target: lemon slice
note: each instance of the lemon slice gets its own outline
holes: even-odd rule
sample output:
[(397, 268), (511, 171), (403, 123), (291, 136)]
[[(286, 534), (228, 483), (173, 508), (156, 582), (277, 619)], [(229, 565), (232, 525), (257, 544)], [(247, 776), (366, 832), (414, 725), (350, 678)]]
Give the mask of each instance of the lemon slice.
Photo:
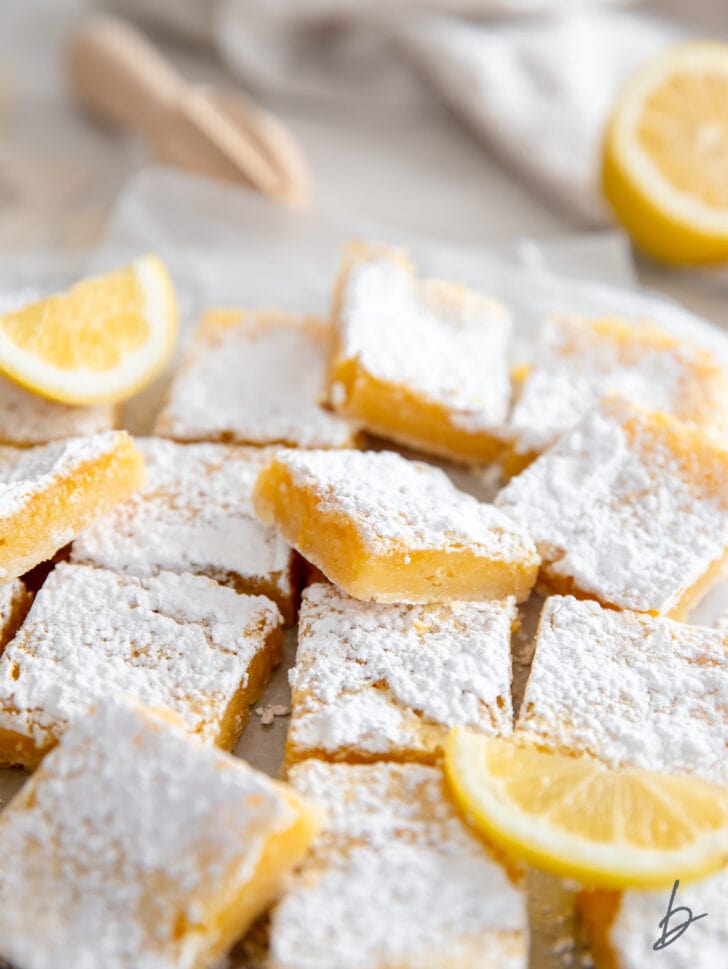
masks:
[(51, 296), (0, 316), (0, 371), (20, 385), (46, 398), (70, 404), (87, 404), (119, 401), (130, 397), (158, 374), (170, 356), (176, 336), (177, 314), (174, 293), (168, 272), (159, 258), (149, 255), (118, 271), (81, 281), (64, 293)]
[(654, 773), (638, 770), (611, 770), (592, 758), (564, 756), (517, 745), (511, 740), (493, 739), (457, 728), (449, 734), (444, 767), (454, 796), (471, 823), (496, 845), (517, 858), (556, 875), (574, 878), (586, 885), (610, 888), (659, 888), (703, 877), (728, 865), (728, 790), (692, 777)]
[(728, 259), (728, 43), (690, 42), (671, 48), (646, 63), (626, 84), (608, 125), (603, 158), (603, 188), (612, 208), (638, 245), (656, 258), (675, 264), (710, 264)]

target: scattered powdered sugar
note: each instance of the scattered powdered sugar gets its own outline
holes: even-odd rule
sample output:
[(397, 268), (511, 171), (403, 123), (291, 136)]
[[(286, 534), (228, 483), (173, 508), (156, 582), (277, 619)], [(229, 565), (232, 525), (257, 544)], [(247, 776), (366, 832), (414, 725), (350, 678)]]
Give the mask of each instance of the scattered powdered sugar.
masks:
[(237, 576), (250, 581), (264, 580), (279, 588), (282, 595), (291, 595), (292, 551), (274, 530), (260, 523), (253, 514), (251, 496), (259, 469), (272, 459), (273, 450), (209, 444), (183, 445), (157, 438), (144, 438), (134, 441), (145, 458), (146, 482), (141, 490), (81, 533), (72, 548), (72, 560), (138, 575), (155, 574), (161, 570), (201, 573), (225, 582)]
[(450, 410), (454, 424), (472, 432), (500, 427), (506, 419), (510, 401), (510, 383), (508, 351), (511, 329), (509, 314), (500, 304), (456, 284), (416, 279), (401, 252), (376, 246), (351, 263), (342, 281), (339, 315), (339, 359), (358, 359), (361, 366), (378, 380), (405, 387)]
[(352, 429), (347, 421), (322, 407), (320, 402), (325, 395), (326, 374), (331, 347), (331, 328), (317, 319), (274, 312), (214, 311), (205, 318), (188, 346), (185, 358), (172, 384), (168, 399), (155, 428), (156, 433), (181, 440), (211, 440), (259, 444), (281, 443), (304, 447), (339, 447), (351, 443)]
[(450, 726), (466, 725), (490, 734), (507, 735), (512, 731), (510, 633), (516, 614), (515, 601), (407, 606), (358, 602), (331, 585), (316, 583), (304, 592), (299, 622), (299, 641), (295, 667), (289, 674), (293, 695), (293, 716), (287, 740), (298, 756), (314, 751), (402, 757), (413, 752), (433, 754)]
[(527, 962), (527, 921), (525, 893), (510, 881), (505, 871), (463, 823), (449, 801), (441, 769), (411, 764), (333, 765), (311, 760), (291, 768), (290, 781), (298, 791), (326, 808), (330, 819), (288, 893), (273, 912), (271, 928), (271, 962), (273, 969), (377, 969), (383, 966), (416, 967), (443, 965), (475, 965), (487, 953), (489, 963), (501, 969), (525, 969)]
[(21, 603), (30, 596), (21, 579), (16, 579), (0, 584), (0, 645), (4, 640), (8, 626), (12, 621), (21, 605)]
[(247, 682), (249, 663), (265, 646), (266, 636), (281, 623), (277, 607), (265, 597), (242, 596), (203, 577), (163, 573), (143, 580), (91, 567), (59, 564), (38, 593), (23, 626), (0, 657), (0, 726), (29, 738), (40, 748), (50, 743), (95, 702), (120, 691), (138, 698), (151, 706), (169, 708), (179, 713), (188, 729), (206, 740), (216, 740), (226, 709), (239, 687)]
[(482, 503), (455, 488), (444, 472), (430, 465), (409, 460), (394, 452), (365, 452), (352, 450), (308, 451), (284, 450), (277, 455), (277, 460), (291, 475), (295, 484), (313, 491), (323, 509), (347, 516), (353, 521), (367, 544), (374, 552), (385, 553), (404, 546), (412, 550), (428, 549), (471, 550), (473, 554), (499, 560), (535, 558), (535, 549), (527, 531), (493, 506)]
[(598, 603), (557, 596), (546, 599), (539, 626), (535, 654), (515, 732), (537, 745), (563, 751), (589, 752), (612, 767), (631, 766), (650, 770), (694, 773), (709, 781), (728, 784), (728, 717), (728, 642), (723, 634), (715, 630), (633, 613), (602, 608)]
[(85, 437), (73, 438), (31, 448), (0, 447), (0, 522), (18, 513), (29, 498), (51, 487), (59, 480), (71, 477), (82, 464), (94, 461), (115, 451), (129, 435), (124, 431), (106, 431)]
[(111, 428), (114, 422), (114, 408), (108, 405), (76, 407), (50, 401), (27, 391), (4, 377), (0, 377), (0, 443), (24, 446), (43, 444), (53, 440), (96, 433)]
[[(530, 531), (551, 575), (572, 579), (578, 589), (613, 604), (642, 611), (667, 613), (724, 553), (728, 542), (728, 491), (723, 483), (728, 463), (721, 448), (706, 436), (698, 449), (694, 443), (691, 461), (681, 461), (671, 448), (670, 434), (681, 433), (680, 425), (666, 426), (649, 414), (611, 400), (587, 416), (576, 427), (501, 490), (495, 504)], [(706, 471), (702, 476), (700, 462), (705, 461)]]
[(543, 451), (573, 426), (607, 394), (616, 394), (643, 407), (672, 414), (684, 420), (723, 426), (728, 405), (728, 379), (708, 351), (678, 340), (650, 323), (592, 320), (576, 316), (556, 316), (545, 321), (537, 335), (533, 366), (522, 387), (508, 423), (518, 451)]
[(249, 884), (264, 846), (295, 822), (295, 810), (272, 780), (212, 747), (202, 747), (177, 728), (128, 701), (114, 700), (99, 706), (93, 715), (78, 721), (0, 818), (3, 857), (0, 869), (0, 955), (27, 969), (57, 969), (61, 965), (84, 969), (189, 969), (202, 965), (216, 940), (216, 917), (230, 896), (222, 891), (239, 893)]

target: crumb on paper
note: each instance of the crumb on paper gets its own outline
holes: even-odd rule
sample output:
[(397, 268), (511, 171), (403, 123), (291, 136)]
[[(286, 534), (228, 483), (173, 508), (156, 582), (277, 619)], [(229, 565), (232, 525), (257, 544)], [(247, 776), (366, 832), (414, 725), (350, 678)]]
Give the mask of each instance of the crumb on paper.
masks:
[(289, 706), (278, 704), (270, 704), (264, 707), (258, 706), (255, 711), (256, 715), (260, 717), (262, 726), (268, 726), (272, 725), (276, 717), (285, 717), (290, 715), (291, 711)]

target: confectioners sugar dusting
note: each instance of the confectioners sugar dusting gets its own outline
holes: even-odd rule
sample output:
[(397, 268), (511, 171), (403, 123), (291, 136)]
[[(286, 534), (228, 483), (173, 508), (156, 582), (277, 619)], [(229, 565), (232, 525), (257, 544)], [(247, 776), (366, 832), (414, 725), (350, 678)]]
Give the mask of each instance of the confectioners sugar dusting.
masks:
[[(611, 603), (640, 611), (668, 612), (679, 600), (682, 594), (700, 579), (711, 564), (722, 557), (728, 542), (728, 513), (726, 495), (717, 486), (713, 495), (690, 481), (660, 431), (651, 426), (649, 416), (640, 417), (639, 412), (612, 406), (595, 410), (502, 490), (495, 504), (529, 530), (552, 574), (572, 578), (578, 588)], [(632, 417), (633, 429), (628, 433), (625, 424)]]
[(110, 428), (113, 424), (114, 412), (112, 407), (108, 405), (77, 407), (49, 401), (20, 387), (4, 377), (0, 377), (0, 440), (10, 444), (31, 445), (43, 444), (49, 441), (63, 438), (93, 434)]
[(453, 549), (472, 548), (475, 554), (504, 559), (520, 557), (531, 552), (534, 547), (526, 530), (493, 506), (482, 503), (455, 488), (444, 472), (430, 465), (408, 460), (394, 452), (366, 452), (350, 450), (326, 451), (301, 451), (287, 450), (279, 453), (277, 460), (288, 470), (296, 484), (313, 490), (322, 506), (352, 518), (367, 544), (375, 551), (385, 553), (404, 546), (414, 549)]
[(277, 574), (279, 584), (287, 591), (291, 551), (273, 529), (260, 523), (253, 514), (251, 495), (259, 469), (274, 455), (273, 449), (236, 447), (212, 444), (179, 444), (159, 438), (142, 438), (134, 441), (145, 458), (146, 481), (142, 489), (82, 532), (73, 544), (72, 559), (138, 575), (152, 574), (161, 570), (199, 572), (222, 578), (228, 573), (253, 577), (274, 578)]
[(554, 595), (546, 600), (539, 627), (535, 655), (515, 733), (540, 745), (567, 751), (587, 751), (613, 767), (630, 766), (650, 770), (694, 773), (708, 781), (728, 784), (728, 723), (725, 713), (728, 703), (728, 651), (725, 636), (717, 630), (600, 607), (599, 603)]
[(240, 323), (221, 328), (212, 339), (204, 334), (193, 337), (185, 361), (172, 385), (168, 402), (157, 424), (157, 432), (183, 440), (223, 439), (242, 443), (284, 443), (304, 447), (335, 447), (348, 445), (352, 436), (351, 427), (345, 420), (320, 405), (324, 397), (331, 338), (330, 329), (324, 324), (300, 317), (261, 314), (241, 314)]
[(432, 280), (415, 281), (410, 270), (397, 259), (383, 256), (353, 264), (345, 279), (340, 314), (341, 356), (359, 359), (361, 365), (375, 378), (406, 387), (451, 410), (454, 423), (471, 431), (497, 428), (505, 421), (510, 401), (509, 363), (507, 354), (511, 328), (508, 314), (500, 304), (461, 287)]
[(291, 769), (290, 779), (296, 790), (327, 808), (329, 823), (314, 845), (311, 859), (273, 914), (271, 930), (272, 962), (283, 969), (376, 969), (384, 965), (408, 965), (475, 964), (475, 956), (484, 952), (502, 969), (526, 969), (526, 898), (460, 819), (448, 799), (441, 770), (412, 764), (330, 765), (312, 759)]
[[(395, 753), (402, 748), (423, 748), (417, 730), (423, 720), (446, 728), (464, 724), (491, 734), (507, 735), (512, 731), (510, 633), (516, 612), (514, 599), (497, 602), (407, 606), (358, 602), (332, 586), (320, 583), (307, 588), (302, 600), (296, 665), (289, 675), (294, 695), (294, 712), (288, 739), (298, 748), (333, 751), (350, 746), (371, 753)], [(304, 693), (296, 703), (296, 691)]]
[[(291, 824), (293, 811), (269, 779), (211, 747), (200, 747), (180, 731), (130, 703), (115, 700), (99, 706), (94, 714), (76, 724), (0, 819), (4, 855), (0, 873), (0, 935), (2, 955), (17, 964), (38, 969), (57, 969), (61, 963), (80, 969), (194, 969), (209, 944), (203, 905), (220, 890), (223, 878), (241, 886), (252, 874), (267, 835)], [(179, 938), (182, 924), (201, 927)]]
[(90, 704), (116, 691), (131, 694), (151, 706), (171, 708), (181, 716), (189, 729), (207, 740), (216, 737), (226, 708), (238, 687), (246, 681), (249, 663), (264, 644), (265, 635), (281, 623), (277, 607), (264, 597), (242, 596), (203, 577), (165, 573), (144, 579), (121, 575), (92, 567), (60, 564), (55, 568), (36, 597), (27, 619), (0, 659), (0, 725), (44, 745), (87, 710)]

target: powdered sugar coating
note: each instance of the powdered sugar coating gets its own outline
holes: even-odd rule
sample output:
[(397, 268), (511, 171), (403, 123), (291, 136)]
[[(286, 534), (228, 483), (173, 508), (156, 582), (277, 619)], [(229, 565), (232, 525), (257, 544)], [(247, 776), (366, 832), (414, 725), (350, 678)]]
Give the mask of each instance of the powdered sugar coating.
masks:
[(720, 631), (634, 613), (605, 609), (595, 602), (557, 596), (546, 599), (536, 639), (535, 654), (516, 729), (517, 735), (537, 745), (565, 752), (589, 752), (612, 767), (631, 766), (649, 770), (693, 773), (710, 781), (728, 784), (728, 717), (728, 639)]
[(0, 650), (12, 635), (16, 626), (29, 606), (31, 596), (21, 579), (15, 579), (0, 585)]
[(291, 572), (294, 553), (271, 527), (263, 526), (253, 515), (251, 494), (259, 469), (273, 457), (273, 450), (209, 444), (179, 444), (159, 438), (141, 438), (134, 441), (145, 458), (146, 482), (141, 490), (81, 533), (72, 546), (72, 560), (137, 575), (153, 575), (162, 570), (203, 574), (227, 584), (242, 586), (271, 585), (283, 599), (292, 596)]
[(207, 741), (216, 739), (228, 706), (239, 687), (246, 684), (251, 660), (266, 647), (266, 636), (281, 624), (277, 607), (264, 597), (242, 596), (203, 577), (165, 573), (142, 579), (84, 566), (61, 564), (55, 568), (38, 593), (24, 624), (0, 657), (0, 727), (30, 739), (38, 749), (47, 747), (94, 703), (122, 691), (152, 706), (174, 709), (188, 729)]
[(338, 288), (338, 360), (357, 359), (361, 367), (378, 380), (407, 389), (448, 409), (454, 425), (473, 432), (500, 428), (506, 418), (510, 402), (510, 379), (507, 353), (511, 330), (510, 316), (502, 305), (456, 284), (416, 279), (406, 258), (399, 250), (360, 244), (353, 247)]
[(714, 439), (699, 435), (680, 424), (612, 400), (590, 414), (502, 490), (495, 503), (532, 533), (546, 566), (546, 575), (572, 581), (579, 590), (621, 607), (664, 614), (676, 608), (683, 595), (701, 579), (713, 563), (720, 562), (728, 545), (728, 454)]
[(683, 420), (723, 427), (728, 406), (728, 381), (725, 374), (709, 352), (678, 339), (650, 323), (615, 320), (592, 320), (577, 316), (555, 316), (544, 322), (536, 338), (533, 365), (519, 393), (508, 424), (518, 452), (543, 451), (573, 426), (607, 394), (617, 394), (637, 405), (671, 414)]
[(492, 735), (506, 735), (512, 732), (510, 633), (516, 614), (515, 601), (418, 605), (362, 603), (330, 585), (318, 583), (305, 590), (301, 606), (296, 664), (289, 674), (293, 695), (293, 710), (287, 746), (297, 757), (324, 753), (335, 758), (402, 757), (434, 756), (443, 743), (449, 726), (465, 725)]
[(296, 808), (272, 780), (212, 747), (200, 746), (176, 727), (129, 702), (109, 701), (75, 724), (0, 818), (3, 858), (0, 867), (0, 955), (27, 969), (100, 969), (193, 969), (203, 964), (216, 936), (216, 918), (222, 908), (251, 883), (257, 862), (267, 842), (288, 828), (296, 819)]
[(4, 377), (0, 377), (0, 443), (18, 446), (31, 446), (69, 437), (88, 435), (110, 429), (114, 422), (114, 408), (108, 405), (76, 407), (50, 401), (26, 390)]
[(345, 516), (354, 522), (367, 546), (375, 553), (383, 553), (404, 547), (411, 550), (428, 549), (470, 550), (474, 554), (497, 560), (535, 558), (535, 549), (527, 531), (493, 506), (482, 503), (455, 488), (445, 473), (439, 469), (421, 462), (411, 461), (394, 452), (368, 452), (350, 450), (324, 451), (282, 450), (275, 459), (291, 476), (296, 485), (309, 489), (316, 495), (322, 508)]
[(327, 808), (329, 820), (288, 893), (273, 912), (271, 928), (271, 969), (430, 969), (447, 964), (469, 969), (483, 966), (485, 953), (489, 964), (500, 969), (525, 969), (527, 962), (527, 923), (525, 893), (510, 881), (504, 869), (466, 827), (448, 799), (441, 770), (413, 764), (333, 765), (310, 759), (290, 770), (290, 781), (299, 792)]
[(281, 443), (303, 447), (341, 447), (351, 443), (352, 429), (345, 420), (322, 407), (320, 402), (325, 395), (325, 379), (332, 338), (330, 327), (318, 319), (271, 311), (212, 311), (205, 316), (189, 344), (183, 361), (173, 381), (166, 404), (155, 426), (155, 433), (185, 441), (204, 440), (259, 444)]
[(114, 452), (128, 436), (125, 431), (106, 431), (94, 435), (67, 439), (42, 446), (25, 449), (10, 447), (0, 447), (0, 523), (21, 511), (29, 497), (41, 493), (59, 480), (71, 477), (83, 463), (94, 461)]

